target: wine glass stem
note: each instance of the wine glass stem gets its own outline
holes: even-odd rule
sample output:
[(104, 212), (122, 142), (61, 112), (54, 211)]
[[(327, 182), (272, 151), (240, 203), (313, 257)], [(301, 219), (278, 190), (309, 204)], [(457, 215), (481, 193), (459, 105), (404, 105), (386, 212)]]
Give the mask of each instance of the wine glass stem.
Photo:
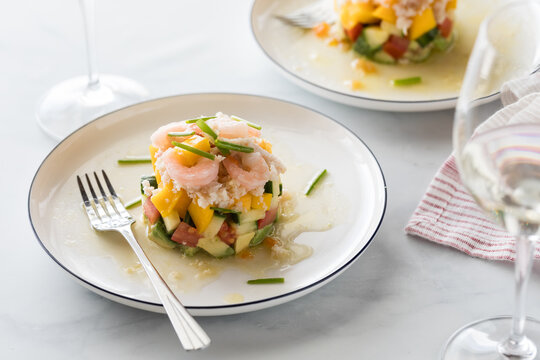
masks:
[(500, 344), (499, 350), (505, 356), (526, 359), (533, 358), (536, 353), (536, 347), (525, 335), (525, 327), (526, 315), (525, 311), (526, 293), (532, 265), (534, 252), (535, 248), (533, 239), (526, 235), (521, 235), (517, 237), (516, 246), (515, 275), (515, 301), (511, 332), (508, 338)]
[(95, 44), (95, 0), (80, 0), (80, 4), (83, 21), (87, 54), (88, 74), (88, 87), (93, 90), (99, 86), (99, 77), (97, 67)]

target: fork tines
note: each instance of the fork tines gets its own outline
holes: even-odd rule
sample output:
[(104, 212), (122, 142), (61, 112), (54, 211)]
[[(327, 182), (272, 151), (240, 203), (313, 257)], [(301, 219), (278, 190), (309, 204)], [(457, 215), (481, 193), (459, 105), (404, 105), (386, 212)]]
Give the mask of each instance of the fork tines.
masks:
[(106, 193), (96, 172), (93, 172), (95, 182), (101, 196), (97, 195), (91, 180), (88, 174), (84, 174), (91, 196), (89, 197), (80, 176), (77, 176), (77, 181), (82, 198), (84, 206), (92, 226), (95, 228), (101, 226), (103, 227), (104, 223), (114, 221), (114, 223), (109, 225), (117, 226), (127, 220), (132, 220), (132, 218), (119, 199), (107, 175), (103, 169), (102, 171), (102, 175), (110, 195)]
[(323, 22), (330, 24), (334, 23), (336, 20), (336, 16), (331, 6), (325, 1), (320, 1), (316, 3), (300, 9), (294, 12), (284, 15), (273, 15), (278, 19), (289, 25), (306, 29), (310, 29)]

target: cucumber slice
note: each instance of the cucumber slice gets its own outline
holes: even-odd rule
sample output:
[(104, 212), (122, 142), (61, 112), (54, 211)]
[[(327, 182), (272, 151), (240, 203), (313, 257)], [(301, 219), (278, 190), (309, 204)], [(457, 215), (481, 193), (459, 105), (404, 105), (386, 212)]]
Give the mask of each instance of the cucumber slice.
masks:
[(270, 224), (259, 230), (258, 229), (254, 236), (251, 240), (249, 246), (253, 247), (258, 245), (266, 238), (273, 228), (273, 224)]
[(265, 217), (265, 210), (263, 209), (254, 209), (249, 211), (239, 214), (238, 215), (239, 224), (243, 224), (243, 223), (256, 221), (261, 219)]
[(390, 35), (388, 31), (376, 26), (367, 27), (363, 30), (363, 34), (367, 42), (371, 49), (377, 49), (381, 47), (388, 39)]
[(233, 224), (231, 225), (235, 231), (236, 234), (239, 235), (245, 234), (251, 232), (255, 232), (257, 229), (257, 221), (252, 221), (254, 222), (248, 222), (241, 224)]
[(163, 220), (160, 220), (150, 227), (148, 236), (150, 240), (154, 241), (154, 242), (163, 247), (171, 249), (177, 247), (177, 243), (172, 241), (169, 236)]
[(382, 50), (378, 50), (371, 58), (372, 60), (378, 63), (385, 64), (395, 64), (396, 60), (390, 55), (384, 51)]
[(434, 28), (428, 31), (416, 39), (416, 42), (423, 48), (425, 47), (433, 41), (439, 32), (437, 27)]
[(169, 235), (173, 233), (176, 229), (180, 223), (181, 220), (177, 211), (173, 210), (168, 216), (164, 217), (163, 216), (163, 221), (166, 228), (167, 232)]
[(140, 180), (140, 186), (141, 194), (145, 195), (144, 194), (144, 190), (143, 181), (147, 180), (148, 181), (149, 181), (151, 187), (158, 188), (158, 184), (157, 183), (156, 178), (154, 175), (150, 175), (148, 176), (142, 176)]
[(409, 49), (404, 55), (403, 58), (418, 63), (422, 62), (428, 59), (428, 58), (431, 54), (433, 47), (429, 46), (424, 48), (420, 47), (414, 50)]
[(222, 225), (226, 218), (225, 216), (217, 215), (219, 214), (214, 214), (209, 224), (205, 230), (202, 234), (205, 238), (212, 238), (216, 236), (221, 228)]
[(234, 253), (234, 249), (229, 246), (216, 237), (211, 238), (201, 238), (198, 242), (198, 246), (207, 252), (211, 255), (217, 258), (221, 258), (235, 254)]
[(238, 236), (235, 243), (235, 251), (237, 254), (239, 253), (250, 245), (250, 242), (255, 235), (256, 231), (254, 231)]
[[(276, 194), (274, 191), (273, 185), (273, 181), (269, 181), (265, 184), (264, 189), (264, 193), (270, 193), (276, 196)], [(281, 196), (282, 194), (283, 185), (280, 182), (279, 185), (279, 192), (277, 196)]]

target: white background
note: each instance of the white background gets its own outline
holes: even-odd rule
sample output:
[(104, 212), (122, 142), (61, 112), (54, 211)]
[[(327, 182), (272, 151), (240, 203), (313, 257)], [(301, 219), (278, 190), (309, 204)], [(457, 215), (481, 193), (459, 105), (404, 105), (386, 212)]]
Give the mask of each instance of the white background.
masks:
[[(334, 103), (312, 95), (282, 79), (256, 45), (249, 27), (250, 0), (215, 0), (97, 1), (97, 24), (98, 58), (101, 71), (132, 77), (146, 86), (154, 97), (193, 92), (235, 92), (260, 94), (293, 101), (322, 112), (344, 124), (358, 134), (374, 152), (384, 171), (388, 187), (388, 206), (384, 222), (372, 244), (353, 266), (331, 283), (307, 296), (280, 306), (247, 314), (198, 319), (213, 340), (211, 347), (199, 353), (184, 353), (165, 315), (150, 313), (123, 306), (100, 297), (80, 286), (44, 253), (32, 233), (27, 214), (27, 197), (32, 177), (43, 159), (55, 145), (35, 124), (34, 109), (39, 97), (54, 83), (86, 72), (81, 19), (77, 0), (11, 1), (3, 0), (0, 14), (0, 97), (2, 130), (0, 136), (2, 174), (0, 184), (3, 191), (1, 210), (3, 233), (0, 243), (0, 358), (5, 359), (252, 359), (302, 358), (321, 359), (433, 359), (452, 332), (466, 323), (483, 317), (510, 313), (512, 304), (512, 267), (510, 263), (492, 262), (472, 258), (455, 250), (404, 235), (403, 228), (435, 172), (451, 151), (452, 111), (402, 114), (362, 110)], [(540, 316), (539, 268), (536, 264), (532, 278), (528, 314)]]

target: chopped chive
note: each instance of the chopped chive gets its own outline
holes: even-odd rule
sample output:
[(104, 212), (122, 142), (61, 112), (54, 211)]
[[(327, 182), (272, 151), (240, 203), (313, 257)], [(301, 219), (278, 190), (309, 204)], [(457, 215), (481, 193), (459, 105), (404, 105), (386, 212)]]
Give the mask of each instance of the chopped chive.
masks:
[(247, 284), (271, 284), (284, 283), (284, 278), (262, 278), (260, 279), (247, 280)]
[(261, 130), (262, 128), (261, 126), (248, 121), (237, 116), (233, 115), (231, 117), (232, 120), (237, 121), (245, 122), (247, 125), (258, 130)]
[(217, 144), (215, 144), (218, 149), (219, 149), (222, 154), (226, 156), (230, 155), (230, 150), (221, 146)]
[(141, 199), (140, 197), (132, 200), (125, 204), (124, 207), (127, 209), (133, 208), (133, 207), (141, 205)]
[(210, 209), (214, 210), (221, 213), (228, 214), (238, 214), (242, 212), (234, 210), (230, 209), (217, 207), (210, 207)]
[(230, 150), (247, 153), (251, 153), (255, 150), (251, 147), (244, 146), (236, 144), (221, 140), (220, 141), (219, 139), (215, 141), (215, 145), (219, 148), (221, 147)]
[(126, 156), (125, 158), (117, 160), (118, 164), (134, 164), (147, 163), (151, 163), (151, 158), (148, 156)]
[(200, 129), (211, 137), (215, 140), (217, 138), (217, 134), (213, 131), (211, 127), (206, 124), (204, 120), (200, 119), (199, 118), (196, 122), (196, 124)]
[(215, 116), (205, 116), (207, 117), (202, 117), (196, 118), (185, 120), (185, 123), (191, 124), (189, 123), (195, 123), (199, 120), (207, 121), (207, 120), (215, 118)]
[(177, 142), (173, 141), (172, 143), (176, 146), (200, 156), (204, 157), (208, 159), (213, 160), (216, 158), (213, 154), (203, 151), (192, 146)]
[(187, 131), (185, 132), (172, 132), (168, 133), (168, 136), (171, 137), (182, 137), (194, 135), (196, 133), (193, 131)]
[(398, 79), (391, 80), (391, 84), (394, 86), (405, 86), (417, 84), (421, 83), (422, 80), (420, 76), (416, 76), (414, 77), (413, 77)]
[(327, 173), (327, 171), (328, 170), (324, 169), (315, 176), (308, 185), (306, 189), (304, 194), (307, 196), (310, 195), (310, 194), (314, 188)]

